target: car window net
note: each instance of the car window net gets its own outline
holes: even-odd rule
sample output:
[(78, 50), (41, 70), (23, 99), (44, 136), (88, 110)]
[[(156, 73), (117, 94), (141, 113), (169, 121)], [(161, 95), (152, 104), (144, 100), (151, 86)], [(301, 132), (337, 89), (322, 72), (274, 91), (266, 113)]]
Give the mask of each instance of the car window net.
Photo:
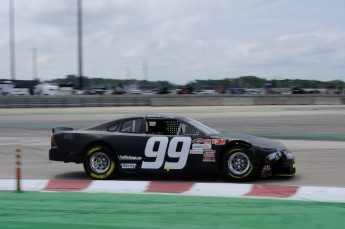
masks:
[(159, 120), (153, 121), (149, 120), (147, 124), (147, 133), (149, 134), (164, 135), (195, 135), (199, 134), (197, 130), (191, 126), (187, 124), (181, 122), (177, 120)]

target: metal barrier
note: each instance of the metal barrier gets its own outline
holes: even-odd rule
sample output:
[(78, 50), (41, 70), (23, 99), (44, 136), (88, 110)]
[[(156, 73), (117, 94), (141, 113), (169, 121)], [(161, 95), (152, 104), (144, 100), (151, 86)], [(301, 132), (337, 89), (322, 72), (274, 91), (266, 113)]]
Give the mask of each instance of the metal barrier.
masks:
[(129, 106), (213, 106), (258, 105), (341, 105), (345, 104), (345, 95), (78, 95), (74, 96), (0, 96), (0, 108), (42, 108), (65, 107), (106, 107)]

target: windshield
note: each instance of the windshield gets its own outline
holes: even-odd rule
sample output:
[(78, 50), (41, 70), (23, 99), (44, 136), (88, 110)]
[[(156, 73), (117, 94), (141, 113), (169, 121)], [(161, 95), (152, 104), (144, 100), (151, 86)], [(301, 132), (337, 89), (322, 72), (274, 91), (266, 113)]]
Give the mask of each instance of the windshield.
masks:
[(221, 133), (219, 131), (212, 128), (200, 122), (193, 119), (188, 118), (188, 123), (194, 126), (203, 132), (207, 134), (217, 134)]

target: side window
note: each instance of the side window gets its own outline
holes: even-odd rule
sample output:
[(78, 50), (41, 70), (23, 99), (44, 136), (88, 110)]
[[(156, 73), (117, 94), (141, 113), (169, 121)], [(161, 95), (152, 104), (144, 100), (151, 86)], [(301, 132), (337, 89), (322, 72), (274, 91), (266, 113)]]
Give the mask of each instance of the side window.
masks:
[(113, 124), (107, 128), (107, 131), (111, 132), (115, 132), (118, 128), (119, 127), (119, 123), (114, 123), (116, 124)]
[(180, 122), (176, 120), (148, 120), (146, 125), (147, 131), (148, 134), (161, 135), (176, 135), (177, 133), (178, 127), (180, 124)]
[(170, 135), (177, 135), (179, 124), (180, 126), (180, 122), (176, 120), (170, 120), (168, 121), (167, 122), (167, 129)]
[(182, 122), (179, 126), (178, 130), (177, 135), (199, 135), (199, 132), (193, 127), (187, 124), (183, 123)]
[(134, 119), (130, 120), (124, 121), (121, 127), (120, 132), (131, 133), (139, 133), (141, 132), (142, 120), (143, 119)]

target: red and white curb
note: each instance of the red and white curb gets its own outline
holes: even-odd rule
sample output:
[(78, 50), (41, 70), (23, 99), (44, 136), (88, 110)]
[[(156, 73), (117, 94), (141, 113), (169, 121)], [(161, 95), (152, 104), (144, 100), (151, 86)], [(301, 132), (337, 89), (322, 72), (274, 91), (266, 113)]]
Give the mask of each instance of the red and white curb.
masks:
[[(71, 191), (93, 193), (131, 193), (135, 194), (142, 193), (155, 193), (178, 194), (193, 196), (237, 197), (256, 197), (273, 198), (297, 200), (335, 202), (345, 202), (345, 188), (327, 187), (292, 186), (261, 185), (247, 184), (221, 183), (205, 183), (183, 182), (148, 181), (108, 181), (86, 180), (36, 180), (25, 179), (21, 181), (22, 191)], [(5, 191), (9, 191), (16, 190), (16, 179), (0, 179), (0, 190)]]

